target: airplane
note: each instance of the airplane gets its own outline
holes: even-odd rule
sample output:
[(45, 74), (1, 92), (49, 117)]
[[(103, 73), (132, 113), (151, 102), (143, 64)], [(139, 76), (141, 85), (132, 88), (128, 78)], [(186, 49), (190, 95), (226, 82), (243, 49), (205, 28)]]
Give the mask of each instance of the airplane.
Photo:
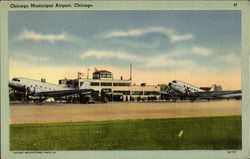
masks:
[(9, 93), (15, 92), (13, 93), (22, 94), (23, 96), (23, 102), (29, 102), (30, 98), (30, 97), (34, 97), (36, 99), (34, 101), (38, 104), (42, 104), (42, 102), (49, 98), (59, 99), (62, 97), (64, 97), (76, 95), (80, 95), (81, 98), (82, 96), (87, 94), (91, 94), (92, 90), (89, 82), (84, 82), (79, 88), (65, 87), (60, 86), (53, 84), (43, 82), (36, 80), (26, 78), (18, 77), (17, 78), (13, 78), (10, 82), (9, 80), (9, 87), (13, 90)]
[(217, 90), (217, 89), (216, 85), (213, 85), (209, 91), (206, 91), (197, 87), (186, 83), (181, 81), (174, 80), (168, 84), (169, 88), (180, 94), (184, 97), (187, 97), (191, 99), (191, 100), (202, 99), (208, 99), (206, 100), (215, 99), (241, 99), (241, 90), (225, 91)]
[(162, 91), (155, 91), (155, 93), (159, 94), (161, 99), (164, 100), (170, 100), (175, 101), (179, 98), (183, 100), (184, 99), (186, 99), (183, 97), (185, 96), (180, 93), (176, 91), (175, 91), (168, 86), (167, 85), (167, 89)]

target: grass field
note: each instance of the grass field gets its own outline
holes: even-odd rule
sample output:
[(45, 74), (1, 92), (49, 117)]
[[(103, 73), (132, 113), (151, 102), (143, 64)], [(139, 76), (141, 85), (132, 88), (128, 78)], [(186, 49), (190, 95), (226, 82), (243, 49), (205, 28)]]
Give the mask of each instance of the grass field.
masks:
[(10, 149), (13, 150), (188, 150), (195, 149), (212, 150), (235, 149), (241, 149), (241, 116), (231, 116), (229, 117), (215, 117), (193, 118), (160, 119), (130, 120), (99, 121), (97, 122), (83, 122), (40, 124), (24, 124), (10, 125)]

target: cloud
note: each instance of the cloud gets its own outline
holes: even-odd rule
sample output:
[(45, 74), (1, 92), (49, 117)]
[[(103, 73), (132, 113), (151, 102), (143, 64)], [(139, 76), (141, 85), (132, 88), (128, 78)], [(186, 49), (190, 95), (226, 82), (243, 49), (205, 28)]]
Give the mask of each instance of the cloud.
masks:
[(172, 29), (171, 29), (164, 27), (151, 27), (153, 28), (141, 29), (134, 29), (123, 31), (114, 31), (109, 33), (105, 36), (106, 38), (123, 37), (139, 36), (150, 33), (159, 33), (164, 35), (168, 37), (169, 37), (170, 41), (173, 42), (188, 40), (192, 39), (195, 37), (191, 34), (186, 34), (182, 35), (178, 34)]
[(41, 56), (35, 56), (27, 53), (23, 53), (19, 52), (20, 53), (16, 53), (18, 59), (23, 59), (32, 63), (45, 62), (49, 61), (51, 59), (49, 57)]
[(192, 52), (199, 55), (203, 55), (206, 56), (211, 54), (212, 52), (212, 51), (206, 48), (199, 46), (195, 46), (197, 47), (192, 47), (191, 50)]
[(181, 41), (188, 40), (193, 38), (193, 35), (191, 34), (187, 34), (183, 35), (173, 35), (171, 36), (171, 40), (172, 42)]
[(136, 62), (141, 63), (140, 65), (147, 68), (164, 67), (188, 67), (186, 66), (193, 67), (195, 64), (190, 60), (176, 60), (170, 57), (173, 55), (168, 53), (159, 55), (148, 57), (143, 57), (135, 55), (128, 53), (122, 52), (104, 51), (94, 50), (90, 50), (80, 55), (81, 60), (82, 59), (85, 59), (90, 57), (103, 58), (114, 58), (124, 60), (129, 60), (132, 62)]
[(175, 57), (178, 56), (188, 55), (197, 56), (197, 55), (200, 56), (208, 56), (212, 54), (213, 54), (213, 50), (206, 48), (202, 46), (193, 46), (195, 47), (187, 48), (178, 49), (171, 53), (173, 57), (174, 55)]
[(67, 41), (69, 40), (64, 33), (58, 34), (46, 34), (36, 33), (35, 31), (31, 30), (26, 30), (26, 29), (15, 38), (18, 40), (26, 40), (43, 41), (47, 41), (52, 43), (56, 41)]
[(141, 62), (145, 61), (145, 58), (130, 54), (122, 52), (106, 51), (92, 50), (90, 50), (80, 55), (80, 58), (83, 59), (90, 57), (103, 58), (115, 58), (128, 60), (132, 61)]
[(160, 55), (152, 57), (146, 60), (145, 61), (145, 67), (149, 68), (162, 67), (168, 67), (181, 68), (179, 67), (184, 68), (191, 68), (195, 67), (195, 63), (193, 61), (189, 60), (185, 59), (187, 60), (177, 60), (172, 58), (172, 55), (168, 54), (163, 54), (165, 55)]
[(240, 65), (241, 63), (241, 55), (237, 56), (235, 54), (231, 53), (229, 54), (227, 54), (223, 56), (218, 57), (217, 59), (220, 63), (221, 62), (234, 65)]

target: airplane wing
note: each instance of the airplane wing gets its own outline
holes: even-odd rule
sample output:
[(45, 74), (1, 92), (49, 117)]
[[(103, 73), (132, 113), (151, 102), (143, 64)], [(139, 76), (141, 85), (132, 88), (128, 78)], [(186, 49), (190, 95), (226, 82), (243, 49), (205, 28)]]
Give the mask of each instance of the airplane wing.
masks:
[(33, 96), (37, 96), (50, 97), (58, 97), (71, 95), (80, 94), (90, 94), (92, 91), (92, 89), (81, 89), (77, 90), (64, 90), (52, 91), (40, 92), (33, 95)]
[(161, 99), (171, 100), (169, 99), (175, 100), (179, 99), (179, 98), (183, 100), (183, 99), (187, 98), (187, 95), (182, 94), (175, 91), (170, 91), (172, 92), (168, 91), (158, 91), (156, 92), (162, 96)]
[(170, 92), (166, 91), (154, 91), (159, 94), (170, 95)]
[(191, 94), (191, 96), (199, 98), (209, 99), (216, 98), (241, 98), (241, 90), (236, 90), (238, 91), (218, 91), (202, 92), (196, 92)]

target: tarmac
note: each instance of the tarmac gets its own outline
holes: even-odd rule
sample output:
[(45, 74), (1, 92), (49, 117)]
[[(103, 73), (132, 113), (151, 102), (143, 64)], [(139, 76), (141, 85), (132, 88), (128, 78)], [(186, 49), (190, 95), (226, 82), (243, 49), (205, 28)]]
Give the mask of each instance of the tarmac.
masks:
[(79, 104), (57, 103), (46, 103), (42, 105), (30, 104), (21, 104), (16, 103), (10, 104), (10, 124), (38, 123), (68, 122), (89, 121), (117, 120), (132, 119), (145, 119), (168, 118), (175, 118), (198, 117), (225, 116), (241, 115), (241, 100), (230, 100), (228, 101), (224, 100), (222, 101), (201, 101), (191, 102), (187, 101), (173, 102), (110, 102), (106, 103), (86, 104)]

